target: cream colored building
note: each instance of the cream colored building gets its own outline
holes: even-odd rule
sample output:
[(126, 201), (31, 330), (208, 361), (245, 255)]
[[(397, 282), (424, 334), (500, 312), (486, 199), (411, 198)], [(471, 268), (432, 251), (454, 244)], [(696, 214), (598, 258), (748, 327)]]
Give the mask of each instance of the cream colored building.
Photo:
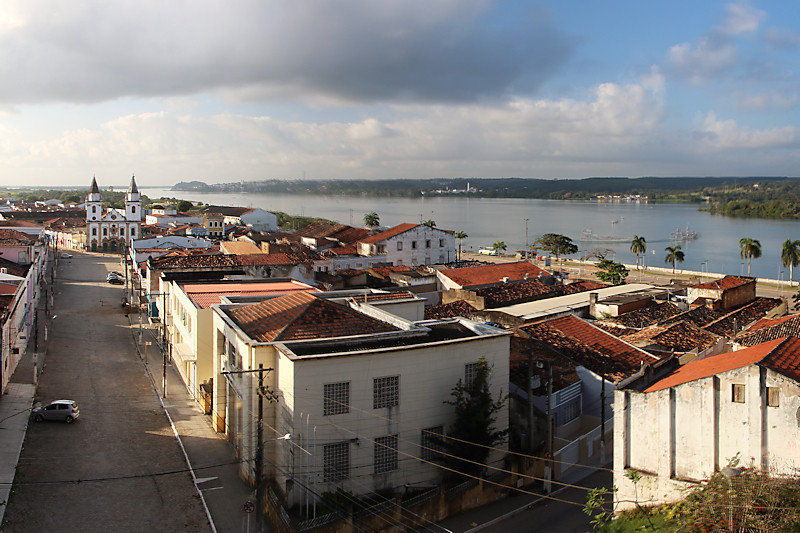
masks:
[[(646, 367), (641, 372), (615, 390), (614, 425), (614, 460), (615, 512), (633, 508), (637, 499), (640, 505), (655, 505), (681, 499), (688, 495), (685, 489), (697, 486), (738, 457), (739, 466), (752, 467), (777, 475), (795, 476), (800, 465), (800, 429), (797, 415), (800, 410), (800, 338), (784, 337), (747, 348), (692, 361), (682, 366), (676, 366), (672, 358)], [(626, 475), (629, 469), (638, 472), (641, 478), (636, 484)]]
[[(443, 471), (433, 464), (438, 449), (434, 435), (447, 431), (454, 418), (453, 407), (444, 403), (459, 380), (470, 380), (483, 357), (491, 367), (492, 396), (499, 397), (508, 384), (509, 332), (463, 319), (414, 322), (393, 315), (365, 302), (336, 302), (308, 293), (295, 293), (251, 305), (225, 305), (213, 306), (215, 412), (218, 428), (225, 431), (242, 459), (254, 458), (257, 403), (255, 373), (221, 374), (226, 371), (269, 369), (264, 383), (277, 402), (265, 402), (265, 465), (292, 505), (306, 498), (305, 486), (319, 495), (340, 488), (358, 494), (410, 484), (437, 483)], [(497, 414), (496, 429), (508, 428), (507, 406)], [(242, 462), (242, 475), (253, 479), (253, 462)], [(290, 433), (292, 442), (268, 440)], [(502, 451), (493, 451), (488, 462), (502, 458)]]

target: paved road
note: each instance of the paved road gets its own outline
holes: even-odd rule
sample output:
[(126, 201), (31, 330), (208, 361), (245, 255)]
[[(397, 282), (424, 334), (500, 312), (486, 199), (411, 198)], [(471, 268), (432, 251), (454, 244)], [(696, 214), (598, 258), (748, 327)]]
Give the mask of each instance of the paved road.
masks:
[(121, 288), (104, 283), (106, 270), (119, 270), (119, 257), (75, 253), (74, 259), (62, 262), (57, 280), (55, 314), (45, 370), (40, 379), (38, 398), (44, 401), (67, 398), (78, 401), (82, 418), (72, 425), (50, 422), (31, 424), (27, 434), (4, 523), (6, 531), (209, 531), (209, 526), (189, 473), (99, 482), (39, 484), (52, 481), (138, 475), (185, 468), (184, 459), (134, 350), (127, 321), (120, 309)]

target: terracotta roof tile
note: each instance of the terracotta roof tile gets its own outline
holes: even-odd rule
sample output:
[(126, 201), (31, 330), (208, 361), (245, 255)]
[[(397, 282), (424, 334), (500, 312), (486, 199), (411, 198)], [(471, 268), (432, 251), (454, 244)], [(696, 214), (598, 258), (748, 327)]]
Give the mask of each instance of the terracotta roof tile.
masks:
[(775, 308), (783, 303), (781, 299), (777, 298), (770, 298), (760, 297), (752, 302), (735, 310), (704, 326), (704, 329), (721, 336), (730, 337), (753, 322), (761, 318)]
[(425, 307), (425, 319), (438, 319), (460, 317), (469, 318), (476, 310), (472, 305), (462, 300), (458, 300), (450, 303)]
[(645, 349), (654, 344), (675, 352), (686, 352), (696, 349), (704, 350), (714, 345), (720, 337), (700, 328), (690, 321), (679, 321), (670, 324), (651, 326), (631, 334), (622, 336), (623, 340)]
[(247, 335), (253, 339), (262, 342), (282, 341), (349, 336), (398, 331), (394, 326), (358, 312), (348, 307), (317, 298), (308, 292), (299, 292), (273, 298), (256, 304), (237, 307), (228, 310), (228, 314)]
[(758, 321), (746, 330), (738, 334), (735, 338), (736, 342), (742, 345), (750, 346), (783, 337), (788, 336), (800, 337), (800, 314), (796, 314), (774, 319), (762, 319)]
[(37, 239), (37, 237), (9, 228), (0, 228), (0, 242), (11, 244), (16, 243), (25, 244), (29, 244)]
[(220, 246), (221, 250), (226, 254), (232, 255), (253, 254), (258, 254), (262, 253), (261, 249), (253, 243), (246, 241), (221, 241)]
[(534, 278), (515, 281), (482, 288), (475, 290), (476, 295), (484, 298), (484, 307), (493, 308), (511, 305), (582, 292), (608, 287), (608, 285), (592, 282), (580, 282), (567, 285), (546, 285), (538, 279)]
[(757, 363), (762, 362), (769, 368), (794, 379), (800, 378), (800, 339), (784, 337), (739, 350), (695, 360), (677, 368), (674, 372), (646, 388), (643, 392), (654, 392), (725, 372)]
[(607, 379), (617, 382), (639, 371), (642, 364), (656, 362), (656, 357), (617, 338), (575, 316), (569, 315), (523, 326), (518, 329), (551, 346), (577, 365), (583, 366), (598, 375), (605, 375)]
[(390, 238), (415, 228), (421, 224), (411, 223), (404, 223), (379, 233), (362, 238), (359, 242), (367, 244), (373, 244)]
[(725, 276), (725, 277), (715, 280), (691, 286), (690, 288), (712, 290), (726, 290), (754, 282), (754, 278), (735, 276)]
[(209, 283), (181, 283), (182, 289), (198, 308), (205, 309), (220, 303), (223, 296), (272, 296), (301, 291), (318, 292), (315, 288), (294, 281), (284, 282), (265, 282), (255, 283), (231, 283), (227, 282)]
[(531, 278), (541, 275), (549, 275), (549, 273), (527, 261), (518, 261), (520, 262), (502, 263), (441, 270), (438, 272), (462, 287), (467, 287), (492, 284), (493, 283), (501, 283), (503, 278), (507, 277), (509, 281), (525, 279), (526, 275)]
[(631, 328), (644, 328), (657, 323), (666, 319), (671, 319), (682, 312), (678, 306), (670, 302), (666, 302), (659, 304), (651, 305), (647, 307), (628, 312), (618, 316), (604, 319), (604, 323), (611, 324)]
[(388, 265), (390, 266), (371, 267), (369, 270), (385, 278), (388, 278), (390, 273), (405, 272), (412, 271), (413, 269), (406, 265)]
[[(378, 293), (371, 293), (366, 295), (367, 302), (380, 301), (386, 301), (406, 299), (414, 299), (417, 297), (409, 291), (396, 291), (398, 292)], [(359, 300), (359, 298), (357, 297), (354, 299)]]

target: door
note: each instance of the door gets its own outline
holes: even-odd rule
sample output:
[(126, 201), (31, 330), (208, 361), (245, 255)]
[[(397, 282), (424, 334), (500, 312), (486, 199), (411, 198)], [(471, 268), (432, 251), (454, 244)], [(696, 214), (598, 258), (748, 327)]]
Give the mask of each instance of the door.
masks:
[(58, 405), (54, 404), (51, 404), (46, 406), (43, 410), (42, 414), (44, 419), (49, 420), (54, 420), (58, 418), (58, 414), (57, 409)]

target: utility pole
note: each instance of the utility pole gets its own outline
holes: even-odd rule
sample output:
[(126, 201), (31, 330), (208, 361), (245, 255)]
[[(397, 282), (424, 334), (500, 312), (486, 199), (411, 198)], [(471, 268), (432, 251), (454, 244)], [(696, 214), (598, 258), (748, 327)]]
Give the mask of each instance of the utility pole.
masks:
[(605, 458), (605, 409), (606, 405), (605, 396), (605, 377), (603, 373), (601, 376), (601, 431), (600, 448), (601, 464), (605, 464), (606, 459)]
[(533, 391), (533, 349), (531, 346), (528, 351), (528, 385), (527, 389), (528, 397), (528, 423), (529, 427), (528, 436), (528, 451), (532, 454), (534, 451), (534, 443), (533, 439), (534, 427), (534, 414)]
[(548, 377), (547, 390), (547, 431), (548, 463), (546, 467), (546, 472), (545, 491), (549, 494), (552, 489), (551, 482), (553, 475), (553, 434), (552, 411), (553, 377), (551, 361), (543, 361), (547, 368)]
[(528, 256), (530, 251), (529, 247), (528, 226), (529, 218), (525, 218), (524, 220), (525, 224), (525, 243), (526, 259), (530, 259)]
[(257, 445), (255, 459), (256, 503), (257, 521), (259, 533), (262, 529), (263, 515), (263, 431), (263, 403), (264, 371), (263, 364), (259, 363), (258, 368), (258, 389), (257, 389), (258, 403)]
[(124, 294), (126, 303), (128, 300), (128, 273), (127, 250), (127, 241), (123, 248), (123, 260), (125, 275), (125, 290)]
[(163, 318), (162, 316), (163, 328), (163, 340), (162, 344), (163, 366), (163, 398), (167, 398), (167, 387), (166, 383), (167, 369), (167, 352), (168, 348), (167, 333), (167, 313), (166, 292), (162, 292)]

